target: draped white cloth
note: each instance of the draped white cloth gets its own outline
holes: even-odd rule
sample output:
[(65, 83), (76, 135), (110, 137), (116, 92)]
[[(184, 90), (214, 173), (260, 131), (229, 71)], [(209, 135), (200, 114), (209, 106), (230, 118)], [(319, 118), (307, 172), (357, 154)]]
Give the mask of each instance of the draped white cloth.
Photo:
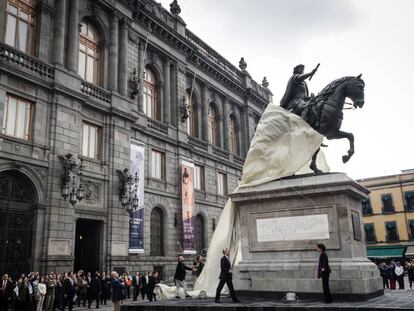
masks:
[[(264, 113), (258, 125), (244, 164), (241, 183), (234, 192), (237, 192), (240, 187), (257, 185), (299, 173), (306, 173), (311, 172), (308, 168), (312, 156), (320, 146), (324, 137), (314, 130), (301, 118), (273, 104), (269, 104)], [(233, 264), (237, 264), (241, 259), (239, 231), (239, 216), (230, 198), (224, 208), (209, 246), (205, 267), (195, 284), (193, 296), (199, 295), (201, 291), (210, 297), (214, 297), (220, 272), (220, 259), (222, 255), (222, 249), (229, 248), (231, 252), (230, 257)], [(319, 152), (317, 162), (319, 169), (326, 172), (329, 170), (322, 152)]]

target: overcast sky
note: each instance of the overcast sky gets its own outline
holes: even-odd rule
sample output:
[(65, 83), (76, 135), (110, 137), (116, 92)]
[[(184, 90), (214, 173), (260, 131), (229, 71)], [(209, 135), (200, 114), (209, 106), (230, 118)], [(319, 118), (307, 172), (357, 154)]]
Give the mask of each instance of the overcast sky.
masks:
[[(254, 79), (260, 83), (265, 75), (270, 83), (269, 87), (274, 95), (273, 101), (278, 104), (294, 66), (300, 63), (305, 65), (305, 71), (310, 71), (318, 63), (322, 64), (309, 85), (310, 92), (317, 93), (327, 84), (338, 77), (362, 74), (365, 84), (365, 105), (361, 110), (345, 111), (342, 130), (354, 133), (356, 153), (346, 165), (341, 164), (341, 156), (349, 149), (347, 140), (328, 141), (329, 147), (324, 149), (332, 171), (346, 172), (350, 177), (360, 178), (399, 173), (401, 169), (414, 169), (414, 101), (412, 95), (414, 88), (414, 1), (409, 0), (209, 0), (178, 0), (182, 10), (181, 15), (189, 29), (231, 62), (237, 66), (240, 57), (244, 57), (248, 65), (247, 69)], [(169, 9), (170, 0), (160, 0), (164, 7)]]

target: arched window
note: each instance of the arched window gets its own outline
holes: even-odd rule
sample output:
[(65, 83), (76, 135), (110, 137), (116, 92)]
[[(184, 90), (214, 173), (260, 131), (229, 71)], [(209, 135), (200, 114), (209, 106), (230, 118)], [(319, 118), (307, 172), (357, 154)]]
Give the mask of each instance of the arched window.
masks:
[(209, 105), (208, 114), (208, 140), (210, 144), (217, 145), (218, 143), (218, 119), (217, 112), (215, 108), (212, 104)]
[(81, 29), (80, 38), (79, 53), (78, 74), (86, 81), (95, 84), (99, 84), (99, 74), (98, 70), (99, 64), (99, 54), (98, 52), (99, 48), (98, 44), (99, 40), (98, 33), (95, 27), (88, 21), (83, 20), (81, 23)]
[(205, 222), (204, 217), (200, 214), (199, 213), (196, 217), (195, 222), (196, 242), (196, 250), (198, 254), (201, 254), (201, 251), (206, 248), (205, 243)]
[(149, 117), (153, 119), (160, 120), (160, 112), (158, 108), (157, 84), (157, 81), (153, 70), (148, 67), (146, 67), (144, 71), (144, 85), (143, 89), (144, 97), (143, 109), (145, 114)]
[(229, 136), (230, 152), (237, 155), (239, 153), (238, 134), (238, 128), (237, 121), (233, 115), (231, 115), (229, 119), (229, 124), (228, 122), (229, 129), (228, 127)]
[(198, 126), (197, 103), (194, 95), (193, 93), (192, 97), (190, 101), (190, 95), (187, 91), (186, 96), (186, 103), (188, 107), (188, 112), (189, 116), (187, 120), (187, 134), (197, 138), (198, 135)]
[(164, 256), (164, 238), (163, 240), (164, 232), (163, 224), (164, 222), (164, 217), (163, 213), (161, 209), (156, 206), (152, 211), (150, 217), (150, 256)]

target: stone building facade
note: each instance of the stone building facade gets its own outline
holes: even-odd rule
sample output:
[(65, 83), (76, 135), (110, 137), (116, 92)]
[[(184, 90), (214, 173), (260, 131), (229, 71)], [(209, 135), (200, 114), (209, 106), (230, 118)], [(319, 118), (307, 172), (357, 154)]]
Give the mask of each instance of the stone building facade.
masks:
[[(0, 48), (0, 118), (4, 121), (0, 138), (0, 270), (13, 273), (30, 271), (66, 271), (80, 268), (106, 270), (113, 269), (139, 271), (159, 269), (166, 281), (171, 279), (183, 236), (180, 159), (190, 159), (199, 168), (198, 185), (195, 191), (197, 244), (199, 250), (207, 247), (227, 198), (226, 193), (233, 191), (241, 177), (242, 165), (258, 120), (272, 97), (265, 79), (261, 86), (250, 77), (243, 58), (237, 68), (186, 28), (177, 1), (172, 2), (169, 12), (153, 0), (0, 0)], [(145, 148), (144, 206), (144, 253), (132, 254), (128, 251), (130, 217), (121, 203), (119, 172), (130, 166), (130, 144), (137, 144)], [(85, 198), (73, 205), (62, 197), (64, 185), (64, 157), (69, 153), (76, 164), (83, 163), (82, 175), (73, 174), (67, 184), (70, 191), (82, 183)]]

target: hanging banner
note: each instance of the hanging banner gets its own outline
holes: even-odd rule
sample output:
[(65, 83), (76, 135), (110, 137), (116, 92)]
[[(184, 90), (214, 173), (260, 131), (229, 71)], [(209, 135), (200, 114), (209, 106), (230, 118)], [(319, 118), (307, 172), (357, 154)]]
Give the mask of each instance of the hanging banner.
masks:
[(182, 200), (183, 234), (183, 254), (196, 254), (195, 239), (195, 207), (194, 186), (194, 182), (193, 178), (194, 174), (194, 165), (193, 163), (182, 160), (181, 174), (182, 180)]
[(133, 196), (137, 195), (138, 199), (138, 208), (131, 215), (130, 221), (129, 242), (129, 253), (143, 253), (144, 251), (143, 238), (144, 240), (144, 172), (145, 166), (144, 158), (145, 148), (131, 143), (130, 152), (130, 173), (133, 178), (137, 172), (139, 180), (137, 184), (133, 189)]

